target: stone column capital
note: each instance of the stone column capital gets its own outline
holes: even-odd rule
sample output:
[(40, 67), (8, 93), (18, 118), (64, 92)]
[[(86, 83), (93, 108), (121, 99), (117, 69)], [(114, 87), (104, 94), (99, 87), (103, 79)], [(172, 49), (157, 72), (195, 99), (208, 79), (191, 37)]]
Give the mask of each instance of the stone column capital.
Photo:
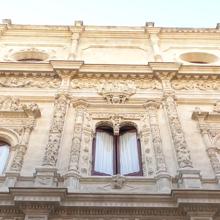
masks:
[(149, 100), (147, 100), (143, 105), (146, 110), (151, 109), (159, 109), (161, 104), (161, 101)]

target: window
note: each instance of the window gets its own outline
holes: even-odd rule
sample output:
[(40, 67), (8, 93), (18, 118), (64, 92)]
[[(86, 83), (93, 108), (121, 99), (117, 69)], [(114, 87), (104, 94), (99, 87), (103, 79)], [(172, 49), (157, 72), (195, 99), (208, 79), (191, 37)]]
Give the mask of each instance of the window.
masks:
[(137, 138), (137, 133), (136, 128), (131, 126), (127, 126), (120, 128), (119, 135), (114, 135), (112, 127), (103, 126), (96, 129), (96, 136), (93, 141), (93, 154), (92, 175), (113, 175), (117, 174), (134, 176), (137, 175), (142, 175), (141, 156), (140, 142)]
[(9, 150), (9, 145), (6, 143), (2, 141), (0, 141), (0, 176), (4, 171), (6, 166), (7, 160), (8, 162)]

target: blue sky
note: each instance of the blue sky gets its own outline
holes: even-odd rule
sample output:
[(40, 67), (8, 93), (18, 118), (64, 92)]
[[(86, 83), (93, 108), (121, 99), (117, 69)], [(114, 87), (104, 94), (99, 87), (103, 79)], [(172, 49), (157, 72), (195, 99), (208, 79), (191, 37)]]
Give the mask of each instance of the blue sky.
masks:
[(143, 26), (146, 21), (155, 21), (155, 26), (176, 27), (215, 27), (218, 22), (220, 23), (220, 0), (0, 0), (0, 19), (11, 18), (13, 23), (20, 24), (46, 24), (69, 25), (73, 24), (75, 20), (83, 20), (85, 25), (112, 25), (135, 26)]

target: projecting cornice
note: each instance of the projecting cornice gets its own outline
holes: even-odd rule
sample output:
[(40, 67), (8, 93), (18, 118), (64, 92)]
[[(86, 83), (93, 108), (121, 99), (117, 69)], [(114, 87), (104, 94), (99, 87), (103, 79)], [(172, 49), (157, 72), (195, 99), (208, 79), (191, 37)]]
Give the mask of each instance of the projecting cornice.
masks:
[(183, 65), (178, 63), (170, 62), (151, 62), (146, 65), (137, 65), (115, 64), (86, 64), (82, 61), (72, 61), (56, 60), (52, 60), (48, 63), (35, 63), (13, 62), (0, 62), (0, 75), (29, 76), (53, 76), (62, 74), (67, 74), (73, 77), (91, 77), (118, 78), (151, 78), (161, 73), (175, 73), (176, 76), (182, 78), (191, 78), (191, 77), (196, 79), (201, 78), (211, 78), (215, 79), (220, 77), (220, 66), (214, 66), (192, 65)]

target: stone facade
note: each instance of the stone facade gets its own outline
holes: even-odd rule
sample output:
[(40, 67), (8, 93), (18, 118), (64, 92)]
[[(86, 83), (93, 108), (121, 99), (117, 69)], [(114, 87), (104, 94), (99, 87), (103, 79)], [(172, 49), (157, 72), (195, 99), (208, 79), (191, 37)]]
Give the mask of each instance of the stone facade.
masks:
[[(42, 26), (14, 25), (8, 20), (4, 20), (0, 27), (0, 139), (10, 145), (10, 154), (3, 173), (0, 177), (0, 220), (39, 220), (44, 219), (59, 220), (63, 219), (86, 220), (91, 219), (96, 220), (220, 220), (220, 67), (220, 32), (219, 25), (215, 28), (158, 28), (148, 21), (144, 27), (107, 27), (85, 26), (80, 20), (71, 26)], [(92, 175), (93, 154), (92, 148), (96, 127), (101, 124), (110, 124), (116, 136), (123, 124), (135, 125), (141, 146), (141, 164), (143, 176), (96, 176)]]

